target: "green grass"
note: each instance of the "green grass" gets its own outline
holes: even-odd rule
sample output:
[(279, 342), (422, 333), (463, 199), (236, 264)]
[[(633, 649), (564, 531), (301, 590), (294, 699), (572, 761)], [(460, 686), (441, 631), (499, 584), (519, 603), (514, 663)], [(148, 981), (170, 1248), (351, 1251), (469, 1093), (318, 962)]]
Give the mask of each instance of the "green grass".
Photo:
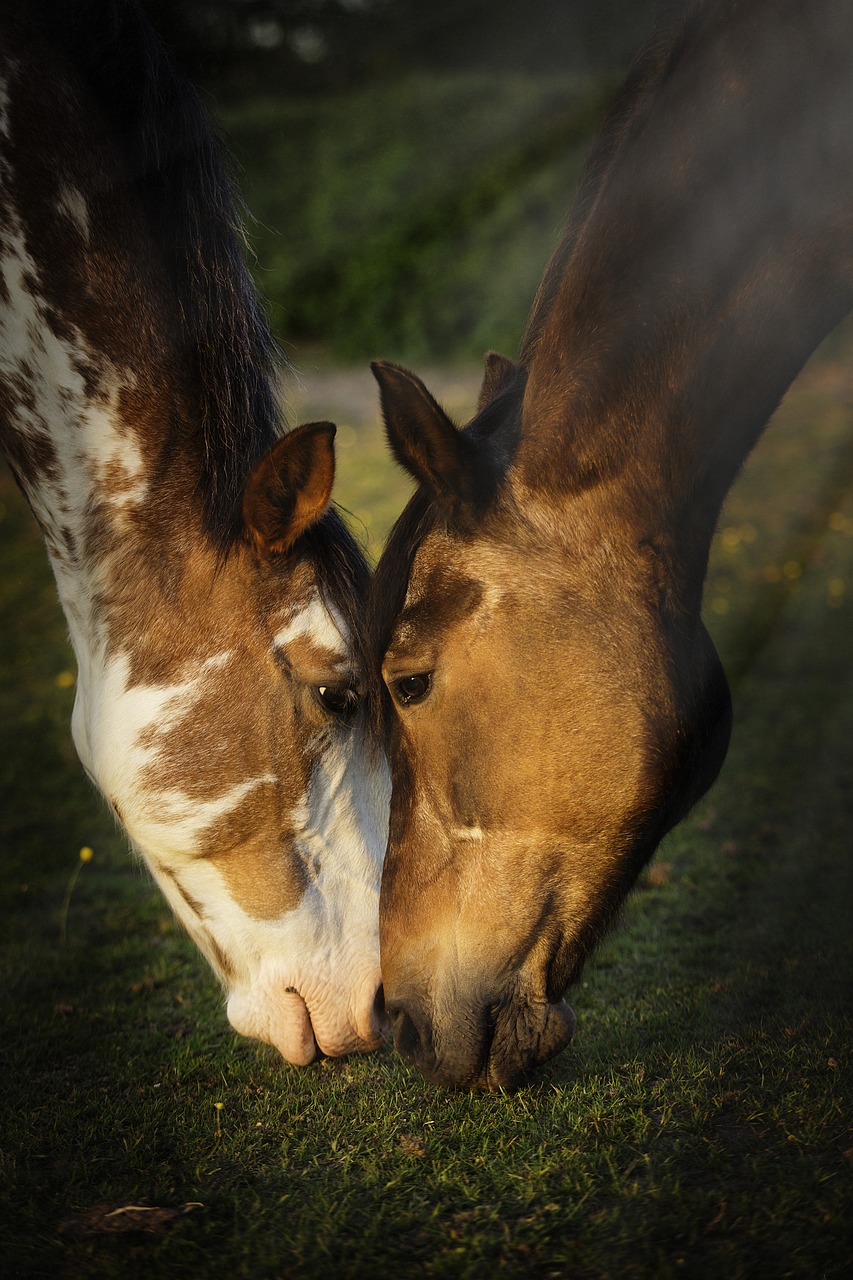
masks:
[[(853, 334), (831, 342), (788, 399), (730, 497), (714, 548), (707, 613), (733, 681), (737, 718), (732, 750), (718, 786), (663, 847), (616, 931), (572, 995), (580, 1026), (573, 1046), (516, 1096), (471, 1096), (429, 1088), (387, 1049), (369, 1058), (331, 1061), (301, 1071), (228, 1031), (219, 991), (83, 780), (69, 738), (71, 658), (38, 535), (6, 474), (0, 481), (0, 776), (2, 1028), (0, 1035), (0, 1263), (7, 1276), (411, 1277), (715, 1278), (841, 1277), (850, 1274), (853, 1140), (850, 1127), (853, 757)], [(379, 541), (406, 488), (381, 459), (378, 431), (355, 400), (344, 422), (343, 497)], [(73, 887), (65, 946), (60, 943), (61, 904), (83, 844), (95, 850)]]

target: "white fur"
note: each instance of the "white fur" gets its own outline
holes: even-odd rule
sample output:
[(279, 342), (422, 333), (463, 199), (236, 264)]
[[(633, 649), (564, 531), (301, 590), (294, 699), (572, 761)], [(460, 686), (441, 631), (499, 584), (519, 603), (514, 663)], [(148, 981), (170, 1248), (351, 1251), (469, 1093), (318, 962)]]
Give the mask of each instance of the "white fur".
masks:
[[(85, 536), (86, 519), (96, 499), (105, 498), (117, 513), (144, 501), (147, 491), (140, 448), (131, 431), (123, 424), (119, 412), (119, 393), (133, 382), (128, 372), (104, 367), (100, 382), (101, 398), (93, 403), (88, 398), (80, 365), (94, 359), (79, 331), (72, 343), (56, 336), (49, 325), (46, 304), (36, 290), (38, 278), (37, 266), (27, 251), (23, 230), (13, 222), (12, 230), (0, 235), (0, 272), (11, 302), (7, 310), (0, 311), (0, 368), (13, 381), (24, 378), (34, 404), (16, 403), (13, 424), (20, 435), (33, 441), (48, 436), (57, 456), (59, 480), (52, 483), (45, 477), (43, 483), (29, 489), (27, 496), (47, 541), (61, 596), (64, 584), (58, 578), (68, 559), (67, 532), (79, 548)], [(73, 431), (56, 431), (55, 423), (74, 423)]]
[(75, 188), (67, 186), (62, 189), (57, 205), (58, 211), (69, 218), (87, 244), (90, 238), (90, 224), (88, 207), (81, 192)]
[[(386, 819), (391, 787), (386, 767), (372, 768), (369, 755), (337, 745), (328, 751), (310, 779), (307, 793), (295, 814), (296, 845), (314, 876), (297, 908), (276, 919), (255, 919), (230, 896), (224, 876), (209, 859), (160, 856), (151, 865), (164, 894), (202, 950), (208, 951), (206, 930), (237, 972), (229, 988), (228, 1014), (233, 1026), (243, 1034), (273, 1043), (290, 1062), (308, 1062), (316, 1055), (316, 1047), (330, 1055), (369, 1047), (377, 1041), (373, 1004), (380, 979), (377, 921), (380, 873), (387, 835)], [(204, 929), (167, 872), (178, 867), (181, 886), (196, 902), (206, 905)], [(208, 957), (217, 967), (215, 952)]]
[(0, 78), (0, 133), (5, 137), (9, 138), (9, 95), (8, 84), (5, 79)]
[[(131, 683), (131, 659), (103, 613), (114, 571), (113, 548), (122, 550), (122, 573), (132, 573), (134, 549), (126, 538), (132, 513), (148, 497), (149, 483), (141, 444), (121, 415), (121, 392), (133, 384), (133, 372), (110, 366), (102, 353), (89, 350), (81, 332), (68, 323), (64, 337), (56, 337), (20, 218), (12, 209), (0, 233), (0, 272), (10, 302), (0, 308), (0, 381), (8, 387), (10, 424), (26, 441), (50, 444), (57, 474), (35, 477), (27, 496), (44, 534), (80, 670), (71, 730), (84, 766), (120, 813), (130, 835), (177, 914), (220, 973), (220, 953), (235, 974), (229, 994), (229, 1016), (240, 1031), (275, 1043), (287, 1059), (304, 1063), (320, 1048), (333, 1054), (376, 1043), (372, 1003), (379, 982), (378, 899), (390, 789), (385, 761), (371, 753), (360, 729), (328, 725), (310, 746), (317, 759), (296, 813), (282, 815), (284, 828), (295, 825), (297, 852), (306, 862), (308, 886), (296, 908), (273, 920), (255, 919), (235, 900), (221, 871), (200, 853), (203, 834), (254, 793), (281, 782), (263, 762), (252, 776), (224, 776), (220, 793), (200, 799), (182, 788), (180, 777), (166, 788), (151, 783), (172, 735), (200, 711), (212, 677), (229, 659), (228, 651), (199, 652), (170, 683), (159, 686)], [(348, 640), (343, 620), (315, 589), (307, 606), (292, 613), (269, 642), (281, 647), (308, 636), (334, 671), (349, 667)], [(90, 244), (95, 231), (84, 194), (69, 185), (58, 196), (58, 209), (70, 222), (68, 232)], [(94, 509), (113, 539), (96, 561), (86, 542)], [(100, 395), (90, 401), (81, 367), (96, 366)], [(9, 129), (8, 96), (0, 85), (0, 142)], [(0, 148), (0, 182), (8, 201), (15, 187)], [(271, 708), (281, 691), (272, 685)]]
[(307, 1005), (319, 1049), (328, 1054), (338, 1054), (376, 1040), (372, 1006), (380, 980), (378, 936), (378, 900), (381, 869), (387, 838), (387, 810), (390, 799), (390, 779), (383, 760), (377, 769), (364, 750), (354, 749), (336, 743), (325, 752), (310, 780), (308, 792), (298, 817), (297, 845), (316, 875), (298, 909), (276, 922), (243, 920), (245, 945), (264, 959), (248, 984), (237, 984), (230, 996), (228, 1010), (231, 1023), (245, 1034), (271, 1038), (263, 1031), (267, 1019), (279, 1048), (287, 1057), (286, 1042), (301, 1035), (301, 1010), (285, 999), (287, 986), (295, 988)]
[(279, 781), (273, 772), (227, 784), (218, 795), (204, 801), (181, 790), (179, 786), (156, 789), (145, 783), (172, 731), (194, 712), (205, 693), (205, 677), (222, 666), (231, 657), (227, 650), (203, 661), (196, 672), (182, 682), (167, 686), (133, 685), (129, 682), (129, 657), (123, 652), (99, 665), (97, 650), (89, 648), (80, 667), (72, 727), (75, 743), (84, 766), (121, 813), (130, 836), (150, 861), (175, 869), (198, 854), (203, 832), (240, 804), (253, 789)]
[(326, 602), (316, 590), (306, 607), (299, 610), (274, 637), (274, 643), (277, 648), (285, 649), (293, 641), (307, 636), (317, 646), (339, 656), (339, 661), (346, 661), (348, 639), (346, 627), (338, 611), (331, 602)]

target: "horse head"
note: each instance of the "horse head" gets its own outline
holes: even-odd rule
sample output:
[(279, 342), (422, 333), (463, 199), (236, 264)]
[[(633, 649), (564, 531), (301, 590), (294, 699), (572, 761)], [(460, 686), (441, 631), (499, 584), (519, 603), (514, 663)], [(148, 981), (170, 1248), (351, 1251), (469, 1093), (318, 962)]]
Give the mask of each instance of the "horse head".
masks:
[(389, 843), (382, 885), (380, 928), (385, 994), (398, 1048), (435, 1081), (510, 1088), (532, 1068), (563, 1048), (574, 1031), (574, 1014), (562, 998), (659, 840), (714, 779), (728, 741), (729, 705), (724, 676), (697, 612), (686, 614), (675, 605), (664, 555), (612, 486), (581, 487), (558, 512), (547, 488), (533, 488), (515, 462), (524, 412), (526, 371), (494, 356), (488, 362), (479, 415), (460, 433), (415, 376), (393, 366), (376, 364), (386, 425), (395, 454), (422, 486), (392, 534), (376, 572), (374, 620), (393, 779)]
[(391, 451), (420, 484), (377, 567), (373, 670), (381, 672), (393, 783), (390, 835), (379, 910), (383, 976), (398, 1045), (434, 1079), (450, 1083), (510, 1085), (568, 1041), (574, 1019), (561, 999), (660, 839), (712, 782), (726, 753), (731, 715), (727, 683), (699, 614), (710, 543), (726, 490), (810, 351), (853, 306), (851, 9), (841, 0), (792, 0), (781, 13), (772, 0), (691, 5), (671, 28), (656, 32), (633, 66), (591, 149), (570, 219), (539, 286), (516, 363), (490, 358), (478, 415), (459, 432), (416, 377), (395, 366), (375, 365)]
[(334, 471), (333, 425), (315, 422), (281, 435), (277, 389), (282, 372), (260, 300), (244, 260), (238, 203), (207, 114), (134, 2), (61, 4), (13, 4), (0, 21), (0, 441), (44, 535), (79, 667), (72, 731), (81, 759), (170, 903), (226, 988), (230, 1021), (240, 1032), (272, 1043), (292, 1063), (377, 1046), (382, 1034), (377, 899), (387, 826), (387, 767), (363, 706), (367, 562), (330, 502)]

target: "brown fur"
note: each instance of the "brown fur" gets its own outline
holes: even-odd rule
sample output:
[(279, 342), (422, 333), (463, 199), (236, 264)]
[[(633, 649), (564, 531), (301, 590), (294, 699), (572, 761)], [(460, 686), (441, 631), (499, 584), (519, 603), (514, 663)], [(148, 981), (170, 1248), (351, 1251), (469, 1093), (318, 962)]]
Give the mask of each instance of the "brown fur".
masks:
[(260, 549), (274, 553), (286, 551), (301, 534), (324, 514), (330, 501), (335, 472), (333, 442), (336, 429), (334, 424), (323, 422), (302, 425), (278, 442), (260, 461), (248, 479), (243, 498), (243, 518), (248, 535)]
[[(538, 291), (516, 366), (489, 356), (477, 417), (459, 434), (413, 374), (375, 364), (391, 448), (422, 486), (395, 529), (376, 572), (373, 613), (376, 662), (382, 665), (393, 782), (391, 825), (380, 912), (384, 987), (398, 1045), (429, 1077), (442, 1083), (511, 1087), (565, 1043), (575, 1024), (562, 999), (660, 839), (712, 782), (725, 756), (731, 715), (727, 685), (699, 613), (709, 544), (724, 494), (783, 391), (816, 343), (853, 303), (852, 21), (844, 0), (756, 0), (752, 5), (710, 1), (696, 6), (677, 29), (657, 33), (637, 62), (594, 145), (567, 230)], [(414, 676), (424, 694), (408, 704), (401, 696)]]
[[(276, 390), (280, 371), (266, 321), (243, 259), (237, 203), (213, 132), (195, 92), (178, 75), (135, 0), (9, 0), (0, 19), (0, 67), (4, 88), (0, 152), (0, 256), (8, 273), (0, 321), (9, 340), (0, 352), (0, 441), (40, 523), (53, 563), (80, 668), (73, 734), (80, 754), (180, 917), (229, 989), (240, 1028), (268, 1039), (301, 1062), (322, 1046), (332, 1053), (373, 1046), (378, 1036), (373, 1002), (378, 981), (375, 906), (384, 817), (382, 760), (352, 705), (345, 719), (319, 697), (320, 687), (365, 685), (363, 627), (368, 565), (330, 501), (334, 472), (334, 425), (316, 422), (280, 436)], [(352, 906), (352, 944), (340, 936), (341, 893)], [(329, 875), (311, 896), (321, 863)], [(352, 799), (362, 778), (370, 794)]]

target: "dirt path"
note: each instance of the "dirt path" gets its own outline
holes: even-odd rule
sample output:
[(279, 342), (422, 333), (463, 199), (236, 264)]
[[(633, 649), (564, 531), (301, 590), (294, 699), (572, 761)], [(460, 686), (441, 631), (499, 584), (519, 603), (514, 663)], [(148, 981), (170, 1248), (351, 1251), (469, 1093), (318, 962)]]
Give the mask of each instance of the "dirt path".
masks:
[[(377, 385), (367, 364), (343, 368), (325, 368), (320, 365), (313, 366), (309, 360), (300, 363), (297, 356), (295, 376), (288, 386), (287, 401), (292, 421), (305, 421), (314, 418), (327, 418), (341, 425), (378, 424), (380, 420)], [(482, 375), (481, 365), (449, 369), (436, 368), (416, 370), (432, 393), (458, 421), (466, 421), (473, 412)]]

